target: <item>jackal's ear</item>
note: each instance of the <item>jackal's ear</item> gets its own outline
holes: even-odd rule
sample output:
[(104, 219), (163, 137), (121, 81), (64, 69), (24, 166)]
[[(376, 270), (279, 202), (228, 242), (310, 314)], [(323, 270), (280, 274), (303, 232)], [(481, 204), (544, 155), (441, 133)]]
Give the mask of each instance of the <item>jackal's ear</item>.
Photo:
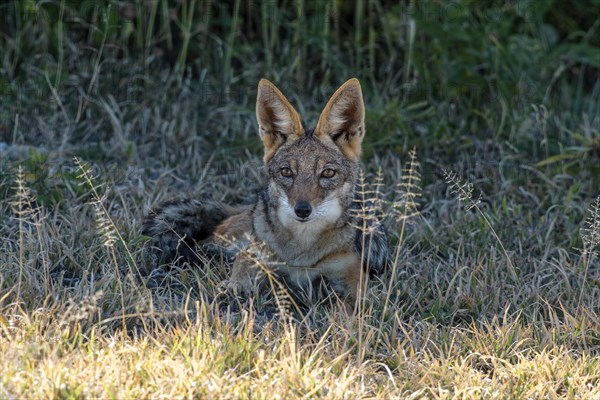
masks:
[(274, 84), (265, 79), (261, 79), (258, 86), (258, 91), (256, 109), (256, 114), (259, 127), (259, 133), (264, 145), (265, 149), (264, 161), (266, 162), (272, 157), (276, 150), (288, 140), (293, 140), (298, 138), (303, 134), (303, 130), (300, 116), (282, 93), (278, 90)]
[(344, 83), (333, 95), (322, 112), (315, 130), (315, 135), (322, 139), (328, 137), (335, 142), (346, 155), (352, 159), (359, 160), (361, 151), (361, 144), (365, 134), (364, 117), (365, 113), (362, 92), (359, 81), (355, 78), (353, 78)]

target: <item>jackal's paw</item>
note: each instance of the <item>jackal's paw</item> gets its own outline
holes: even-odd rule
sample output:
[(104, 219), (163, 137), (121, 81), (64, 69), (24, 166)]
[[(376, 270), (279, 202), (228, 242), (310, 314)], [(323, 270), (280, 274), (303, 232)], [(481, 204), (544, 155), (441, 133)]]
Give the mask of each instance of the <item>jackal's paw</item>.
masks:
[(225, 292), (232, 294), (236, 296), (241, 296), (248, 295), (252, 293), (252, 285), (248, 282), (243, 282), (231, 279), (221, 283), (219, 286), (220, 291)]

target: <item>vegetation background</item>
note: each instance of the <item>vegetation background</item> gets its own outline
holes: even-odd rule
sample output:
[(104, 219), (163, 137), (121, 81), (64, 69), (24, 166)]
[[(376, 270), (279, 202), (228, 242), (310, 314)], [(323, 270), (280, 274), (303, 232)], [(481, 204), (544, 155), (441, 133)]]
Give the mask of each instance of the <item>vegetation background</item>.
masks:
[[(297, 0), (291, 1), (127, 0), (11, 0), (0, 3), (0, 354), (0, 398), (318, 398), (600, 398), (600, 1), (469, 1)], [(227, 275), (226, 266), (155, 269), (145, 250), (139, 222), (152, 204), (177, 195), (203, 196), (234, 203), (249, 203), (264, 180), (260, 166), (261, 148), (254, 117), (255, 86), (262, 76), (275, 82), (310, 123), (314, 123), (329, 95), (350, 76), (361, 79), (367, 107), (364, 169), (386, 211), (393, 252), (392, 268), (372, 281), (357, 319), (348, 319), (334, 306), (317, 305), (297, 311), (282, 294), (262, 293), (250, 299), (234, 299), (219, 292), (219, 284)]]

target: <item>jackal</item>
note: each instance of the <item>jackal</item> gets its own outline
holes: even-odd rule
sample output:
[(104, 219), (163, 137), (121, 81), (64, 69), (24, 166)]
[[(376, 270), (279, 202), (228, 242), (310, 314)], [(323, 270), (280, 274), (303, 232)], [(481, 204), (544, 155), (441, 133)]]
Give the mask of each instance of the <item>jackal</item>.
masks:
[(371, 205), (366, 205), (356, 187), (358, 177), (362, 141), (365, 135), (363, 95), (358, 79), (350, 79), (333, 94), (322, 112), (315, 128), (305, 128), (298, 113), (274, 84), (264, 79), (258, 85), (256, 112), (260, 137), (264, 145), (264, 162), (269, 185), (260, 192), (254, 205), (244, 209), (235, 209), (218, 203), (191, 199), (184, 199), (167, 202), (150, 213), (144, 222), (143, 233), (154, 238), (153, 242), (165, 261), (174, 260), (178, 255), (191, 260), (196, 249), (217, 243), (237, 250), (228, 286), (235, 291), (248, 292), (259, 276), (257, 263), (265, 262), (274, 273), (289, 285), (302, 289), (309, 287), (318, 279), (325, 278), (338, 294), (352, 302), (357, 298), (357, 290), (365, 271), (380, 271), (385, 265), (388, 255), (387, 237)]

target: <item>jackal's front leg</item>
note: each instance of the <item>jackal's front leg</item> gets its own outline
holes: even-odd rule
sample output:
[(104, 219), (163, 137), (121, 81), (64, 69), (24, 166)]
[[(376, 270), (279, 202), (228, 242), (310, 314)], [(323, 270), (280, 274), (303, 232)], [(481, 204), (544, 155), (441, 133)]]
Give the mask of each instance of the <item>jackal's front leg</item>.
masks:
[(356, 254), (343, 252), (331, 255), (322, 261), (319, 266), (325, 276), (332, 282), (332, 286), (335, 291), (349, 306), (354, 307), (361, 293), (364, 293), (366, 286), (366, 274), (361, 272), (361, 264), (360, 259)]
[(233, 264), (230, 278), (227, 284), (227, 289), (236, 294), (248, 294), (252, 292), (252, 290), (258, 286), (260, 277), (259, 270), (260, 269), (255, 258), (245, 250), (241, 250), (237, 255)]

